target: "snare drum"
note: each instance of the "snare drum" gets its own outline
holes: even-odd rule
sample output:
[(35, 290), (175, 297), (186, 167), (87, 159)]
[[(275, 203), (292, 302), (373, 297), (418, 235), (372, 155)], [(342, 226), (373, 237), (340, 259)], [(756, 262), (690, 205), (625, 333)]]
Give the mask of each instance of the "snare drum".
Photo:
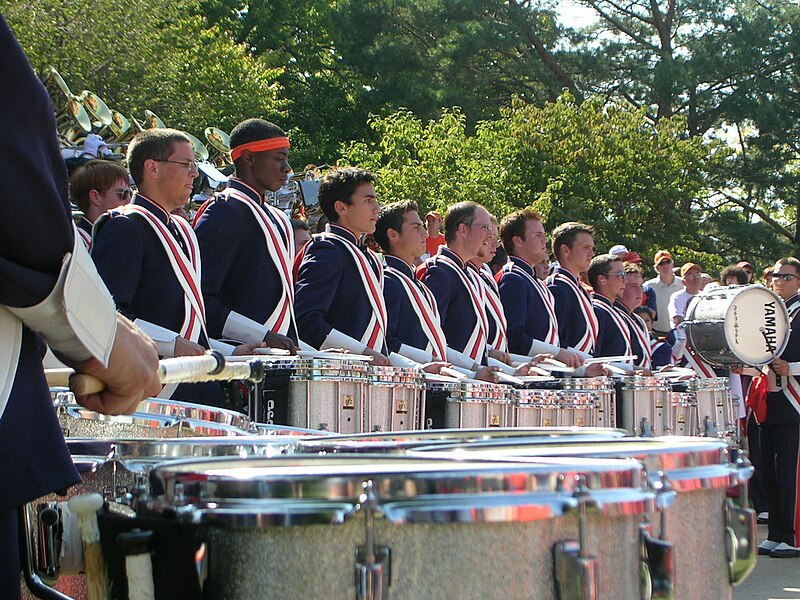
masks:
[(724, 437), (732, 440), (737, 434), (737, 408), (732, 396), (728, 378), (707, 378), (706, 379), (696, 378), (685, 381), (673, 382), (672, 386), (673, 392), (692, 394), (696, 412), (695, 429), (690, 435), (698, 435), (708, 437)]
[(410, 368), (370, 366), (369, 371), (369, 385), (367, 389), (366, 431), (401, 431), (417, 429), (419, 425), (420, 414), (425, 412), (421, 405), (424, 400), (424, 380), (421, 372)]
[(234, 436), (249, 435), (250, 421), (245, 415), (225, 409), (169, 400), (150, 398), (140, 403), (132, 415), (109, 416), (95, 412), (78, 405), (73, 393), (55, 387), (51, 392), (60, 424), (65, 437), (168, 438), (183, 437)]
[(258, 356), (265, 364), (265, 381), (255, 387), (259, 407), (254, 409), (259, 423), (285, 425), (342, 433), (355, 433), (363, 431), (365, 420), (365, 408), (367, 388), (369, 382), (368, 361), (349, 359), (343, 353), (341, 358), (279, 358)]
[[(134, 513), (129, 507), (133, 493), (146, 488), (148, 473), (155, 465), (166, 461), (191, 458), (259, 456), (272, 457), (289, 453), (300, 438), (277, 432), (268, 437), (246, 437), (159, 439), (133, 439), (69, 438), (65, 441), (83, 481), (69, 489), (66, 495), (51, 494), (25, 506), (26, 522), (22, 526), (22, 531), (35, 555), (33, 567), (42, 579), (51, 583), (54, 588), (78, 600), (87, 598), (85, 579), (80, 573), (83, 569), (82, 549), (76, 518), (67, 507), (67, 501), (78, 494), (99, 493), (120, 512)], [(33, 597), (25, 591), (24, 598)]]
[(587, 391), (541, 390), (529, 389), (512, 389), (512, 395), (514, 402), (515, 425), (519, 427), (597, 427), (597, 418), (599, 406), (599, 397)]
[(597, 396), (599, 405), (598, 405), (596, 417), (596, 426), (601, 427), (617, 427), (616, 400), (616, 395), (614, 381), (611, 377), (585, 377), (583, 378), (565, 378), (561, 380), (562, 389), (567, 390), (586, 390)]
[(713, 365), (723, 366), (732, 364), (759, 365), (767, 364), (784, 350), (789, 338), (790, 324), (788, 313), (784, 303), (778, 295), (760, 285), (720, 287), (698, 294), (690, 303), (687, 309), (686, 319), (682, 324), (686, 331), (687, 343), (705, 361)]
[[(196, 538), (206, 562), (197, 569), (209, 575), (202, 588), (205, 597), (233, 599), (383, 598), (459, 600), (465, 597), (504, 600), (565, 597), (566, 589), (596, 582), (599, 598), (640, 598), (640, 543), (637, 524), (643, 512), (655, 510), (656, 494), (646, 489), (638, 461), (623, 459), (550, 459), (525, 464), (456, 462), (392, 456), (341, 456), (185, 461), (158, 466), (151, 473), (151, 498), (138, 509), (139, 517), (175, 522)], [(578, 504), (591, 506), (591, 510), (578, 510)]]
[(657, 378), (634, 376), (620, 378), (618, 392), (618, 405), (617, 420), (619, 425), (635, 436), (649, 437), (672, 434), (672, 418), (671, 387)]
[(476, 381), (460, 381), (454, 394), (448, 398), (445, 408), (445, 428), (460, 428), (505, 427), (513, 424), (513, 405), (510, 398), (511, 388), (505, 385)]
[[(676, 502), (665, 518), (653, 523), (653, 530), (664, 540), (674, 545), (674, 597), (682, 600), (731, 599), (731, 586), (743, 580), (755, 566), (755, 514), (752, 510), (736, 508), (726, 497), (726, 488), (743, 484), (752, 476), (753, 468), (741, 452), (729, 449), (724, 441), (711, 439), (667, 437), (653, 439), (629, 438), (573, 442), (566, 438), (532, 444), (522, 439), (479, 441), (468, 444), (438, 445), (417, 448), (409, 453), (415, 456), (432, 456), (445, 459), (498, 461), (502, 460), (521, 461), (546, 457), (589, 458), (634, 457), (641, 461), (653, 485), (668, 483), (677, 493)], [(599, 598), (629, 598), (640, 597), (598, 594)], [(660, 482), (662, 473), (667, 479)]]

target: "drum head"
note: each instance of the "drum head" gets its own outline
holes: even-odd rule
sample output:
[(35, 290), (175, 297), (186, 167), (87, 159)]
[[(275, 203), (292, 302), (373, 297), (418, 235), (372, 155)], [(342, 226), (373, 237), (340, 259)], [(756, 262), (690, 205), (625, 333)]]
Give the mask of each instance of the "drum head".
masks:
[[(788, 341), (790, 329), (788, 312), (781, 298), (771, 291), (759, 285), (736, 288), (726, 288), (702, 295), (692, 302), (687, 317), (687, 339), (704, 360), (716, 365), (725, 365), (737, 362), (756, 366), (766, 364), (783, 351)], [(698, 336), (703, 330), (718, 324), (722, 327), (727, 348), (718, 348), (716, 353)]]

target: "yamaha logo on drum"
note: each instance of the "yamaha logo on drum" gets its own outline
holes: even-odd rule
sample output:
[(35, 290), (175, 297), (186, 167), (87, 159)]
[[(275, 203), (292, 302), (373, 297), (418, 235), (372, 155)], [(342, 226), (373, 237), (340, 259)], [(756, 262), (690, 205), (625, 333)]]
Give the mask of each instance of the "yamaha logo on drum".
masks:
[(776, 315), (777, 313), (775, 305), (775, 302), (765, 303), (764, 310), (765, 316), (764, 320), (765, 322), (763, 332), (767, 351), (772, 351), (777, 345)]

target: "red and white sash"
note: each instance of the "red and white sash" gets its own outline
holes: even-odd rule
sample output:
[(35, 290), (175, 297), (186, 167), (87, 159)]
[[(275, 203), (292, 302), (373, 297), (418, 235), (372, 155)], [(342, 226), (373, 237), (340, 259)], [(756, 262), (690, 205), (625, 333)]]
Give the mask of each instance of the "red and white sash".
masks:
[(464, 349), (455, 349), (467, 353), (472, 360), (480, 362), (486, 347), (488, 336), (488, 322), (483, 300), (482, 287), (477, 280), (477, 275), (470, 273), (469, 269), (466, 271), (450, 257), (442, 254), (436, 254), (431, 260), (442, 264), (453, 270), (458, 276), (469, 295), (475, 313), (476, 321), (472, 332)]
[(597, 342), (599, 324), (592, 307), (592, 303), (587, 293), (570, 277), (557, 271), (549, 279), (550, 282), (559, 281), (566, 283), (578, 300), (578, 304), (581, 312), (584, 318), (585, 326), (585, 331), (583, 336), (575, 346), (575, 348), (583, 352), (592, 353)]
[[(244, 203), (251, 211), (262, 232), (267, 250), (279, 274), (281, 282), (281, 297), (264, 324), (269, 330), (285, 335), (289, 332), (290, 327), (295, 327), (294, 306), (294, 285), (292, 273), (294, 255), (293, 248), (293, 233), (290, 224), (284, 214), (267, 204), (260, 205), (245, 194), (231, 187), (227, 191), (228, 197)], [(275, 231), (276, 223), (284, 237)], [(273, 215), (274, 221), (266, 214), (268, 211)]]
[(558, 331), (557, 319), (554, 306), (555, 301), (553, 296), (549, 289), (540, 281), (535, 276), (531, 276), (527, 271), (512, 261), (509, 261), (503, 268), (503, 272), (512, 272), (524, 276), (539, 295), (545, 307), (548, 314), (548, 333), (543, 341), (554, 346), (560, 346)]
[[(785, 389), (785, 396), (796, 411), (800, 414), (800, 384), (795, 376), (790, 374), (782, 378), (783, 385), (783, 389)], [(800, 299), (797, 299), (787, 306), (791, 323), (800, 311)]]
[(434, 360), (446, 360), (446, 349), (445, 336), (442, 330), (438, 314), (437, 304), (432, 292), (423, 284), (418, 285), (398, 269), (390, 266), (385, 266), (386, 271), (396, 278), (403, 288), (418, 319), (424, 333), (429, 341), (426, 350), (432, 352)]
[(361, 280), (372, 308), (372, 315), (360, 341), (367, 347), (382, 353), (385, 342), (387, 322), (385, 301), (383, 297), (383, 270), (379, 259), (372, 250), (367, 249), (370, 258), (378, 268), (377, 274), (358, 246), (346, 238), (329, 230), (322, 234), (323, 239), (337, 240), (351, 255), (361, 276)]
[(601, 300), (597, 299), (592, 301), (593, 306), (606, 312), (611, 318), (615, 325), (620, 331), (625, 341), (626, 347), (625, 353), (629, 355), (632, 354), (632, 342), (630, 329), (626, 320), (620, 312), (616, 308)]
[(92, 241), (92, 236), (82, 228), (76, 226), (75, 230), (77, 234), (81, 239), (85, 246), (87, 251), (91, 249)]
[(643, 355), (637, 366), (647, 369), (651, 369), (652, 365), (652, 353), (649, 336), (645, 322), (636, 314), (620, 309), (620, 312), (629, 324), (642, 350)]
[(176, 277), (184, 292), (184, 320), (179, 332), (181, 336), (193, 342), (197, 342), (201, 332), (205, 333), (205, 308), (201, 291), (201, 267), (199, 246), (192, 227), (182, 217), (172, 216), (168, 217), (175, 223), (189, 254), (188, 258), (166, 225), (148, 210), (138, 205), (129, 204), (119, 209), (123, 214), (138, 214), (153, 229), (162, 245)]
[(483, 288), (484, 304), (487, 314), (487, 318), (490, 314), (496, 325), (496, 329), (494, 339), (488, 341), (492, 348), (505, 353), (508, 349), (507, 322), (502, 306), (498, 285), (493, 276), (488, 266), (484, 264), (480, 268), (480, 272), (476, 274)]

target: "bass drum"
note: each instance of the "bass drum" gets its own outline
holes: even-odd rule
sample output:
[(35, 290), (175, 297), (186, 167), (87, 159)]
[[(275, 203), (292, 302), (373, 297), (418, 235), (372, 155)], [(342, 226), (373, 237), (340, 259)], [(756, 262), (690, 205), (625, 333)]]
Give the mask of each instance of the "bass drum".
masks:
[(775, 293), (759, 285), (717, 288), (700, 294), (689, 303), (685, 320), (682, 325), (685, 329), (688, 345), (707, 363), (718, 366), (737, 364), (758, 366), (768, 363), (783, 351), (788, 341), (790, 320), (784, 303)]

